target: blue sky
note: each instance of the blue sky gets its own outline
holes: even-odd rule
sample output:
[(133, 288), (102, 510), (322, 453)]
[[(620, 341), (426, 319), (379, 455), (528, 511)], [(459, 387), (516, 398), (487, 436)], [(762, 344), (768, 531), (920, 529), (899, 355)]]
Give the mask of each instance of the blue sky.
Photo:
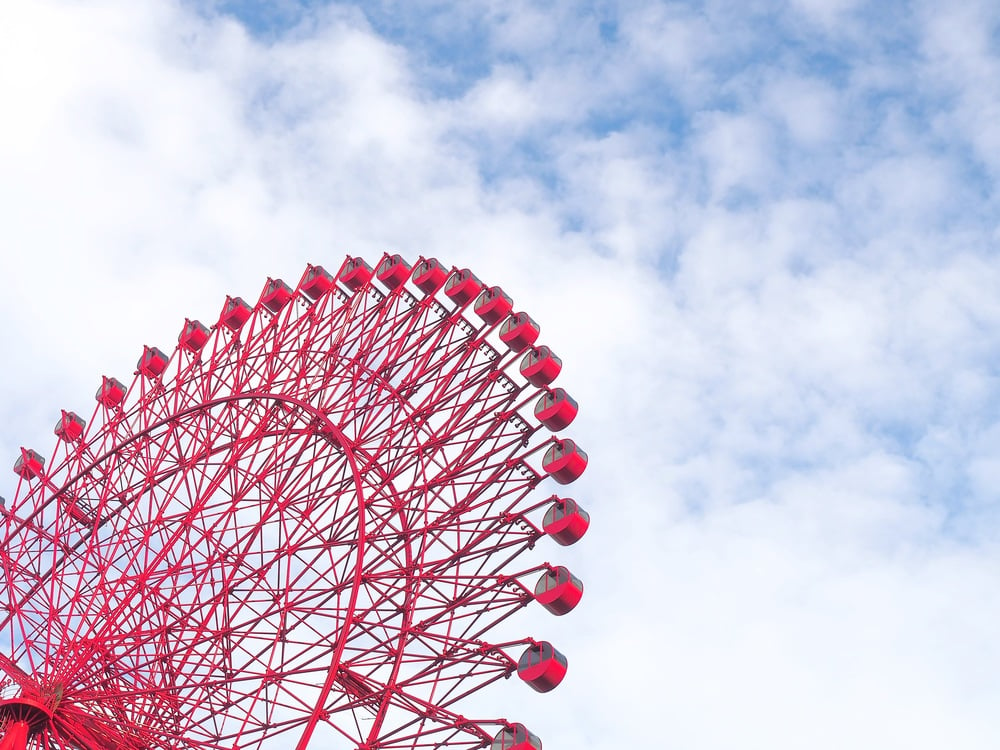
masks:
[[(491, 712), (527, 723), (553, 748), (679, 747), (692, 750), (995, 747), (1000, 656), (995, 637), (1000, 540), (998, 436), (1000, 95), (1000, 8), (986, 1), (865, 3), (860, 0), (755, 0), (751, 2), (532, 2), (232, 3), (41, 0), (0, 9), (0, 94), (10, 106), (0, 125), (3, 347), (12, 358), (0, 381), (0, 456), (47, 443), (58, 409), (89, 401), (100, 373), (130, 373), (143, 343), (172, 342), (183, 317), (212, 317), (226, 293), (254, 294), (267, 275), (295, 279), (307, 261), (335, 264), (347, 252), (378, 258), (384, 250), (438, 256), (503, 286), (539, 323), (567, 364), (562, 383), (582, 404), (574, 431), (594, 462), (573, 493), (594, 512), (588, 543), (550, 553), (584, 579), (588, 592), (578, 611), (557, 621), (527, 614), (523, 626), (558, 643), (572, 660), (568, 681), (549, 696), (506, 691)], [(13, 495), (13, 474), (0, 481), (0, 494)]]

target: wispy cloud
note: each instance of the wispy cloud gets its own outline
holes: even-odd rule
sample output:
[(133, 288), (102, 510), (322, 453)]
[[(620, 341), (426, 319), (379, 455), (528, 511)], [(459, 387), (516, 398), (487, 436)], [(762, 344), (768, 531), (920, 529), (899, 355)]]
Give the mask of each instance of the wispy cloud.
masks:
[(565, 384), (584, 408), (574, 432), (592, 453), (593, 467), (573, 492), (594, 511), (594, 530), (581, 546), (538, 553), (571, 566), (588, 584), (579, 612), (557, 621), (530, 616), (520, 621), (557, 641), (573, 660), (566, 686), (541, 702), (510, 687), (492, 712), (530, 723), (550, 747), (993, 748), (1000, 655), (993, 636), (999, 523), (996, 487), (1000, 335), (997, 205), (1000, 13), (991, 3), (723, 2), (568, 3), (140, 4), (103, 0), (78, 5), (42, 0), (0, 9), (0, 93), (8, 106), (0, 124), (0, 200), (3, 236), (0, 344), (8, 354), (0, 395), (0, 453), (11, 457), (19, 444), (45, 446), (59, 408), (85, 408), (100, 374), (131, 373), (143, 343), (170, 345), (185, 316), (213, 319), (226, 293), (254, 294), (269, 274), (294, 280), (307, 260), (335, 265), (343, 254), (424, 253), (464, 266), (505, 287), (543, 326), (544, 338), (566, 360)]

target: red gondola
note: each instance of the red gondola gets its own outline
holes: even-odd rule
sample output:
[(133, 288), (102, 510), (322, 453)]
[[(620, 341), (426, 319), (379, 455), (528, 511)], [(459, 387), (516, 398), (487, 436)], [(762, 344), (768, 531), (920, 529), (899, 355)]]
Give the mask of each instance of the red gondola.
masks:
[(209, 334), (209, 329), (199, 321), (195, 320), (186, 319), (185, 324), (178, 338), (179, 345), (183, 348), (193, 353), (200, 351), (207, 341)]
[(139, 372), (148, 378), (154, 378), (162, 373), (166, 367), (169, 358), (164, 352), (156, 347), (145, 346), (142, 354), (137, 363), (137, 368)]
[(436, 258), (427, 258), (422, 260), (414, 266), (411, 278), (416, 287), (426, 294), (432, 294), (443, 285), (448, 276), (448, 272)]
[(523, 724), (515, 723), (502, 730), (494, 737), (490, 750), (542, 750), (542, 744), (540, 739), (529, 731)]
[(45, 458), (35, 451), (31, 449), (21, 448), (21, 455), (14, 464), (14, 472), (26, 480), (40, 475), (45, 463)]
[(518, 352), (525, 349), (536, 341), (540, 333), (540, 329), (533, 319), (524, 312), (520, 312), (508, 318), (500, 328), (500, 339), (513, 351)]
[(400, 255), (395, 254), (386, 256), (379, 265), (376, 272), (376, 276), (378, 280), (391, 290), (395, 290), (405, 283), (410, 274), (410, 267)]
[(534, 408), (534, 416), (547, 428), (553, 431), (563, 429), (573, 421), (579, 410), (578, 403), (561, 388), (557, 388), (553, 390), (548, 390), (540, 396)]
[(467, 304), (482, 290), (482, 282), (468, 269), (461, 269), (453, 273), (448, 279), (444, 287), (445, 295), (456, 304), (460, 306)]
[(544, 470), (560, 484), (568, 484), (578, 478), (585, 471), (588, 461), (587, 454), (570, 439), (556, 440), (544, 454), (542, 464)]
[(589, 527), (590, 521), (589, 513), (580, 507), (574, 499), (570, 498), (556, 499), (546, 512), (543, 518), (543, 530), (560, 545), (568, 546), (573, 544), (583, 537)]
[(537, 582), (534, 588), (534, 598), (549, 611), (556, 615), (563, 615), (572, 610), (581, 600), (583, 592), (583, 582), (563, 566), (559, 566), (544, 573)]
[[(354, 292), (318, 267), (310, 267), (315, 302), (297, 285), (289, 300), (275, 283), (274, 313), (260, 296), (237, 332), (229, 331), (221, 314), (209, 326), (186, 325), (191, 338), (151, 382), (138, 372), (127, 386), (105, 377), (93, 417), (74, 443), (58, 439), (52, 465), (31, 450), (23, 453), (14, 499), (4, 517), (12, 532), (0, 552), (0, 566), (22, 583), (5, 609), (17, 632), (19, 670), (0, 704), (0, 748), (59, 744), (61, 724), (77, 724), (86, 746), (152, 748), (163, 742), (165, 718), (172, 737), (202, 739), (199, 722), (207, 715), (216, 719), (208, 734), (225, 739), (225, 748), (280, 744), (292, 727), (301, 746), (335, 735), (351, 748), (489, 748), (497, 733), (500, 750), (538, 750), (542, 744), (521, 726), (501, 719), (468, 719), (456, 712), (479, 691), (517, 673), (537, 691), (549, 691), (564, 679), (566, 659), (548, 644), (511, 635), (509, 620), (537, 594), (554, 611), (569, 611), (574, 596), (549, 585), (530, 582), (551, 567), (530, 560), (542, 534), (540, 518), (554, 498), (537, 497), (543, 456), (554, 443), (580, 458), (574, 444), (554, 440), (528, 412), (542, 391), (515, 371), (525, 352), (510, 354), (497, 338), (505, 318), (490, 326), (471, 314), (477, 297), (458, 307), (438, 288), (427, 298), (407, 283), (391, 293), (375, 278)], [(104, 704), (128, 706), (137, 699), (166, 713), (117, 711), (110, 722), (59, 699), (63, 677), (82, 665)], [(317, 682), (324, 682), (321, 717), (314, 701), (285, 701), (276, 716), (258, 709), (280, 688)], [(258, 601), (274, 635), (261, 645), (260, 627), (236, 627)], [(383, 707), (371, 725), (336, 707)], [(163, 637), (166, 625), (183, 620), (183, 637)], [(202, 680), (201, 664), (224, 666)], [(227, 574), (236, 562), (235, 596)], [(147, 375), (164, 365), (145, 361)], [(180, 693), (186, 711), (172, 710)], [(154, 653), (139, 665), (133, 655)], [(335, 627), (315, 627), (319, 617)]]
[(548, 692), (555, 688), (563, 679), (566, 675), (568, 664), (566, 657), (557, 650), (548, 642), (543, 641), (528, 647), (520, 657), (517, 667), (518, 676), (538, 692)]
[(542, 387), (551, 383), (558, 375), (562, 367), (562, 360), (557, 356), (546, 346), (531, 348), (521, 361), (519, 369), (522, 375), (533, 385), (537, 387)]
[(333, 277), (320, 265), (308, 264), (297, 288), (313, 300), (317, 299), (325, 293), (333, 286), (334, 282)]
[(374, 272), (364, 259), (357, 257), (349, 257), (344, 263), (338, 274), (338, 280), (350, 289), (355, 292), (370, 282)]
[(124, 385), (116, 379), (111, 377), (104, 377), (101, 385), (98, 389), (95, 395), (96, 400), (106, 407), (111, 407), (116, 406), (121, 403), (124, 398), (126, 390)]
[(260, 304), (273, 313), (277, 313), (291, 300), (293, 292), (289, 286), (280, 279), (276, 279), (268, 278), (260, 298)]
[(483, 290), (479, 296), (474, 306), (474, 312), (488, 324), (493, 325), (499, 322), (509, 315), (512, 309), (512, 300), (499, 286), (493, 286)]
[(81, 436), (86, 424), (85, 420), (74, 412), (68, 412), (63, 410), (60, 418), (54, 428), (54, 433), (62, 440), (66, 442), (72, 442), (76, 440)]
[(233, 331), (238, 331), (249, 318), (252, 312), (252, 308), (240, 297), (233, 297), (227, 296), (221, 317), (222, 324)]

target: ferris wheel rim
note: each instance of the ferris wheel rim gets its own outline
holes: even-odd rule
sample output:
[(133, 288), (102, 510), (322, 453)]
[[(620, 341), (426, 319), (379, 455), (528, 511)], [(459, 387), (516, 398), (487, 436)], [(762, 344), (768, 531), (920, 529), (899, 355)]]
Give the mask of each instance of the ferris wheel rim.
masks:
[[(398, 547), (398, 554), (404, 555), (405, 560), (402, 564), (402, 569), (411, 570), (415, 565), (424, 572), (427, 552), (425, 544), (439, 545), (443, 543), (443, 534), (448, 528), (447, 523), (453, 523), (457, 532), (462, 522), (462, 513), (471, 512), (488, 514), (481, 520), (482, 527), (471, 526), (469, 531), (462, 532), (464, 536), (456, 537), (456, 544), (462, 539), (461, 546), (447, 556), (434, 560), (430, 575), (440, 577), (440, 581), (448, 581), (451, 568), (458, 570), (459, 555), (465, 556), (471, 554), (471, 560), (482, 560), (468, 569), (466, 576), (471, 575), (470, 582), (477, 576), (483, 576), (485, 570), (488, 578), (488, 568), (484, 567), (496, 552), (483, 545), (483, 540), (492, 538), (489, 534), (496, 534), (504, 527), (496, 524), (507, 524), (513, 522), (526, 524), (523, 539), (534, 539), (543, 534), (542, 530), (527, 520), (524, 510), (514, 510), (528, 491), (533, 489), (538, 482), (546, 476), (545, 472), (540, 473), (526, 461), (527, 457), (543, 450), (552, 443), (563, 444), (557, 438), (539, 439), (536, 434), (539, 427), (535, 426), (525, 433), (523, 440), (524, 450), (519, 451), (515, 448), (509, 448), (514, 444), (501, 442), (508, 412), (500, 411), (496, 413), (496, 423), (483, 435), (495, 434), (494, 445), (502, 451), (510, 450), (509, 457), (502, 463), (494, 465), (483, 459), (481, 451), (485, 449), (487, 437), (475, 439), (480, 441), (476, 443), (472, 438), (452, 437), (463, 433), (454, 430), (464, 430), (466, 416), (458, 417), (463, 413), (460, 408), (464, 406), (469, 410), (468, 414), (474, 418), (468, 424), (480, 425), (476, 420), (481, 419), (476, 409), (482, 410), (492, 403), (490, 399), (496, 399), (493, 385), (487, 386), (487, 381), (482, 379), (474, 364), (478, 355), (470, 349), (461, 349), (463, 341), (470, 340), (469, 347), (489, 346), (486, 342), (486, 334), (495, 329), (499, 330), (499, 317), (491, 322), (485, 315), (481, 316), (488, 323), (486, 327), (477, 329), (481, 332), (474, 335), (468, 331), (477, 330), (461, 315), (466, 306), (471, 304), (471, 300), (476, 299), (480, 289), (485, 289), (498, 299), (509, 303), (510, 299), (499, 287), (484, 287), (478, 279), (467, 270), (462, 270), (461, 294), (452, 299), (458, 303), (449, 314), (438, 313), (438, 309), (445, 310), (436, 299), (434, 291), (427, 293), (423, 299), (418, 300), (405, 289), (405, 284), (401, 281), (391, 284), (383, 280), (381, 273), (383, 266), (395, 269), (393, 278), (400, 277), (398, 263), (406, 264), (397, 256), (390, 256), (386, 254), (379, 268), (379, 280), (390, 287), (388, 294), (377, 292), (371, 282), (371, 276), (357, 286), (350, 286), (352, 294), (337, 296), (343, 306), (352, 305), (351, 315), (356, 315), (358, 309), (362, 309), (361, 318), (346, 317), (344, 325), (345, 336), (349, 337), (346, 326), (352, 321), (364, 319), (369, 313), (365, 305), (370, 303), (363, 300), (371, 291), (371, 298), (377, 301), (371, 309), (384, 309), (378, 306), (385, 302), (385, 311), (392, 305), (396, 305), (398, 300), (405, 300), (408, 296), (410, 306), (415, 310), (423, 310), (429, 322), (418, 323), (416, 316), (406, 317), (409, 313), (404, 309), (401, 318), (407, 321), (405, 326), (396, 322), (388, 313), (380, 314), (374, 318), (376, 326), (386, 326), (387, 335), (393, 332), (393, 325), (401, 326), (396, 332), (405, 331), (404, 335), (411, 335), (412, 331), (417, 330), (419, 344), (419, 336), (426, 336), (425, 342), (433, 340), (433, 345), (428, 351), (428, 357), (434, 348), (441, 347), (448, 353), (445, 361), (450, 368), (444, 376), (452, 380), (459, 373), (471, 373), (465, 380), (459, 382), (458, 390), (452, 391), (436, 388), (426, 395), (426, 400), (418, 404), (411, 401), (411, 397), (402, 392), (396, 383), (378, 367), (370, 367), (366, 365), (367, 360), (360, 359), (352, 354), (350, 358), (340, 352), (336, 355), (353, 367), (363, 369), (365, 373), (364, 382), (380, 391), (388, 393), (400, 405), (399, 409), (393, 412), (400, 420), (405, 432), (413, 437), (413, 445), (422, 445), (428, 441), (436, 443), (441, 437), (438, 431), (445, 428), (444, 439), (454, 441), (455, 449), (451, 454), (443, 452), (433, 453), (438, 464), (433, 464), (418, 454), (415, 460), (408, 459), (404, 460), (392, 459), (391, 469), (384, 469), (379, 462), (381, 458), (376, 451), (385, 450), (386, 442), (377, 443), (372, 446), (354, 440), (338, 428), (337, 424), (327, 412), (304, 396), (300, 398), (285, 393), (267, 392), (256, 393), (240, 392), (201, 401), (186, 406), (179, 411), (172, 412), (157, 420), (144, 422), (145, 417), (139, 417), (145, 407), (147, 390), (145, 383), (138, 370), (132, 388), (139, 384), (140, 401), (133, 404), (130, 408), (136, 410), (135, 424), (142, 424), (141, 429), (130, 434), (124, 442), (116, 443), (112, 441), (109, 447), (101, 454), (94, 457), (89, 464), (80, 469), (76, 475), (65, 481), (51, 493), (40, 493), (45, 499), (45, 504), (35, 509), (34, 514), (18, 521), (13, 531), (8, 523), (6, 539), (9, 543), (17, 534), (25, 531), (27, 526), (35, 517), (55, 504), (57, 510), (62, 496), (70, 494), (74, 485), (104, 462), (109, 462), (122, 453), (130, 444), (150, 440), (162, 430), (180, 422), (189, 416), (203, 414), (219, 406), (244, 402), (280, 402), (292, 407), (302, 416), (309, 415), (324, 422), (326, 440), (332, 439), (332, 444), (337, 446), (341, 455), (350, 465), (350, 472), (354, 488), (357, 521), (359, 525), (357, 540), (358, 549), (353, 559), (353, 566), (349, 605), (343, 612), (336, 610), (345, 616), (344, 625), (339, 632), (335, 650), (326, 673), (326, 677), (320, 691), (320, 696), (316, 701), (305, 725), (305, 729), (297, 744), (298, 750), (302, 750), (306, 745), (312, 732), (325, 713), (323, 707), (338, 681), (339, 665), (343, 662), (346, 647), (352, 638), (349, 623), (353, 621), (359, 606), (359, 598), (366, 572), (366, 557), (369, 540), (376, 551), (389, 550), (395, 555), (397, 551), (392, 545), (386, 546), (383, 538), (391, 527), (386, 525), (386, 510), (377, 510), (374, 505), (369, 509), (366, 497), (366, 482), (375, 482), (370, 486), (378, 488), (379, 493), (386, 493), (395, 497), (402, 497), (405, 493), (397, 492), (394, 486), (394, 477), (405, 476), (407, 472), (416, 472), (418, 476), (422, 476), (429, 492), (431, 487), (429, 469), (437, 472), (434, 477), (445, 476), (448, 470), (453, 470), (452, 462), (457, 468), (454, 478), (439, 486), (434, 484), (435, 498), (444, 498), (449, 484), (455, 482), (466, 475), (459, 472), (469, 472), (470, 477), (474, 476), (476, 482), (512, 482), (509, 488), (505, 484), (503, 489), (498, 491), (497, 498), (500, 502), (500, 511), (493, 509), (492, 501), (482, 499), (475, 493), (469, 496), (475, 501), (459, 512), (459, 505), (455, 506), (456, 513), (453, 518), (445, 519), (440, 529), (435, 530), (431, 536), (427, 537), (417, 546), (413, 529), (418, 529), (419, 516), (411, 516), (412, 509), (408, 510), (402, 504), (398, 510), (400, 537), (404, 542)], [(411, 643), (409, 632), (416, 622), (421, 629), (432, 625), (447, 628), (441, 632), (446, 641), (454, 637), (458, 639), (476, 637), (468, 634), (475, 632), (470, 625), (462, 624), (456, 631), (456, 635), (452, 636), (452, 627), (459, 623), (460, 610), (458, 601), (453, 605), (439, 605), (430, 618), (424, 616), (418, 623), (414, 607), (418, 597), (417, 590), (421, 592), (420, 596), (426, 597), (430, 589), (424, 586), (423, 581), (424, 574), (418, 577), (407, 574), (408, 584), (397, 584), (396, 589), (404, 596), (400, 606), (403, 617), (399, 624), (392, 624), (392, 631), (399, 642), (399, 648), (386, 650), (386, 654), (391, 656), (392, 667), (384, 681), (379, 683), (384, 691), (368, 737), (369, 742), (381, 729), (383, 719), (392, 706), (397, 705), (390, 700), (397, 684), (397, 677), (403, 664), (407, 645)], [(448, 707), (460, 698), (479, 689), (494, 679), (488, 669), (494, 669), (487, 660), (482, 663), (483, 673), (476, 672), (477, 677), (466, 692), (456, 691), (460, 683), (443, 681), (442, 696), (435, 705), (428, 703), (426, 713), (428, 722), (432, 713), (445, 723), (426, 731), (448, 731), (449, 725), (456, 731), (467, 731), (484, 742), (488, 742), (489, 737), (481, 726), (448, 711)], [(239, 326), (248, 319), (257, 320), (259, 305), (253, 309), (239, 298), (227, 298), (226, 309), (233, 307), (238, 317), (243, 317), (237, 324), (233, 325), (220, 319), (220, 324), (214, 326), (211, 334), (214, 348), (206, 367), (210, 370), (220, 364), (223, 368), (239, 366), (233, 359), (232, 350), (221, 337), (232, 336), (235, 341), (239, 341)], [(260, 314), (260, 318), (263, 322), (260, 330), (254, 333), (251, 325), (251, 341), (260, 341), (264, 335), (265, 323), (267, 330), (274, 331), (275, 337), (286, 334), (287, 329), (282, 327), (291, 325), (290, 321), (294, 320), (296, 325), (300, 325), (307, 318), (311, 318), (320, 301), (324, 300), (325, 291), (318, 295), (310, 294), (312, 300), (298, 297), (296, 288), (296, 299), (304, 304), (305, 312), (294, 313), (298, 305), (289, 305), (287, 314), (283, 313), (284, 303), (279, 304), (275, 307), (269, 306), (271, 315)], [(151, 399), (156, 397), (156, 383), (160, 382), (158, 377), (169, 361), (173, 361), (174, 355), (168, 356), (154, 347), (146, 347), (139, 368), (152, 384), (148, 390)], [(522, 342), (537, 335), (537, 326), (528, 316), (517, 312), (516, 317), (520, 326), (528, 324), (534, 328), (516, 340), (508, 341), (501, 336), (501, 340), (512, 350), (513, 358), (493, 350), (494, 362), (498, 357), (502, 368), (508, 368), (523, 352)], [(197, 381), (203, 375), (194, 368), (197, 361), (200, 367), (201, 358), (198, 352), (185, 350), (179, 344), (175, 354), (185, 351), (195, 355), (187, 360), (187, 366), (180, 359), (175, 367), (178, 387), (190, 387), (186, 384)], [(465, 594), (461, 596), (471, 596), (470, 602), (480, 601), (476, 597), (482, 597), (483, 606), (502, 606), (508, 608), (512, 606), (516, 599), (497, 599), (502, 592), (504, 575), (499, 575), (495, 583), (491, 584), (479, 594)], [(425, 673), (418, 671), (408, 678), (411, 682), (402, 681), (400, 685), (418, 685), (420, 680), (431, 679), (430, 695), (434, 696), (440, 681), (455, 679), (445, 675), (443, 665), (436, 672), (428, 665), (426, 673), (427, 677), (419, 677)], [(453, 410), (455, 416), (435, 423), (434, 427), (423, 412), (429, 409), (439, 409), (440, 399), (455, 399), (455, 403), (446, 408)], [(502, 537), (503, 543), (497, 550), (511, 549), (509, 558), (504, 561), (503, 554), (499, 558), (501, 566), (507, 565), (517, 556), (521, 537), (513, 535), (508, 538), (505, 530)], [(556, 476), (557, 482), (570, 481), (582, 470), (580, 461), (576, 461), (574, 465), (564, 470), (561, 476)], [(384, 737), (396, 736), (390, 741), (397, 743), (400, 748), (408, 740), (405, 731), (407, 725), (403, 724)], [(569, 532), (563, 532), (562, 538), (571, 541), (559, 541), (559, 544), (570, 543), (580, 536), (587, 526), (578, 524)], [(369, 511), (381, 526), (382, 530), (370, 540), (366, 527)], [(496, 663), (503, 666), (504, 676), (508, 676), (515, 665), (511, 657), (505, 655)], [(23, 600), (28, 601), (55, 573), (53, 569), (45, 578), (38, 581), (36, 588), (23, 595)], [(524, 584), (519, 582), (524, 594), (518, 594), (519, 607), (532, 600), (531, 593)], [(514, 405), (509, 413), (511, 419), (519, 418), (527, 430), (528, 425), (518, 411), (524, 404)], [(363, 474), (373, 471), (372, 466), (379, 466), (377, 471), (382, 473), (384, 481), (375, 479), (364, 479)], [(480, 633), (485, 633), (500, 620), (493, 620), (487, 617), (482, 621)], [(367, 609), (362, 612), (362, 616), (373, 616), (377, 602), (365, 600)], [(347, 411), (338, 412), (343, 419), (356, 412), (349, 411), (357, 408), (355, 404), (349, 404), (343, 408)], [(213, 443), (210, 455), (227, 451), (226, 444), (218, 445)], [(4, 620), (4, 613), (0, 612), (0, 628), (5, 627), (12, 620), (9, 611)], [(375, 619), (376, 626), (383, 628), (387, 634), (391, 632), (387, 621)], [(514, 476), (515, 469), (524, 471), (526, 477), (515, 481), (510, 478)], [(417, 723), (412, 731), (419, 733), (411, 736), (415, 738), (424, 731), (422, 723)], [(287, 291), (291, 289), (278, 280), (278, 286), (269, 278), (269, 286), (280, 290), (279, 286), (284, 286)], [(160, 358), (163, 362), (155, 361), (147, 368), (143, 364), (149, 357)], [(430, 310), (440, 315), (440, 320), (430, 320)], [(222, 351), (222, 356), (231, 358), (216, 361), (217, 351)], [(503, 511), (503, 503), (507, 502), (508, 492), (510, 499), (510, 508)], [(507, 646), (519, 643), (535, 643), (529, 639), (522, 641), (512, 641)], [(454, 580), (455, 596), (458, 596), (459, 578)], [(505, 369), (497, 369), (494, 373), (506, 378)], [(504, 609), (503, 619), (513, 613), (514, 609)], [(363, 261), (353, 266), (354, 273), (364, 266)], [(361, 343), (348, 344), (352, 346), (361, 346), (363, 350), (367, 344), (360, 338)], [(377, 420), (370, 423), (373, 429), (382, 429)], [(86, 546), (87, 542), (81, 537), (74, 544)], [(537, 382), (529, 377), (528, 386), (538, 386)], [(459, 329), (467, 335), (465, 339), (453, 331)], [(359, 459), (368, 466), (363, 471), (358, 464)], [(566, 441), (572, 451), (576, 451), (576, 446), (570, 441)], [(372, 588), (366, 596), (376, 596), (376, 589)], [(418, 692), (407, 700), (419, 701)], [(579, 451), (582, 455), (582, 466), (586, 466), (586, 455)], [(95, 526), (92, 530), (92, 536), (96, 536), (99, 527)], [(393, 432), (385, 432), (387, 440), (392, 438)], [(481, 492), (485, 484), (479, 484), (476, 493)], [(428, 362), (419, 362), (415, 366), (425, 367)], [(518, 393), (525, 388), (523, 384), (516, 387)], [(478, 383), (478, 390), (473, 393), (470, 389)], [(358, 646), (354, 646), (355, 652), (364, 655), (364, 651), (357, 651)], [(364, 422), (354, 422), (355, 429)], [(404, 350), (401, 343), (396, 354)], [(432, 333), (424, 334), (422, 326)], [(182, 375), (190, 379), (184, 381), (180, 379)], [(311, 272), (314, 267), (310, 266), (306, 274)], [(362, 656), (351, 656), (355, 661)], [(322, 267), (315, 267), (323, 274)], [(123, 512), (120, 506), (115, 512)], [(385, 747), (397, 747), (395, 743)], [(219, 341), (224, 345), (219, 350)], [(372, 403), (381, 403), (377, 398)], [(376, 498), (372, 496), (371, 503), (375, 502)], [(405, 687), (404, 690), (412, 690), (412, 687)], [(464, 587), (473, 583), (463, 583)], [(420, 392), (411, 390), (410, 394)], [(359, 419), (351, 415), (350, 419)], [(505, 323), (506, 328), (513, 328)], [(513, 400), (505, 403), (514, 404)], [(42, 481), (49, 481), (45, 476)], [(510, 388), (515, 389), (512, 382)], [(426, 293), (426, 289), (419, 287)], [(478, 622), (473, 619), (472, 624)], [(390, 561), (389, 565), (395, 564)]]

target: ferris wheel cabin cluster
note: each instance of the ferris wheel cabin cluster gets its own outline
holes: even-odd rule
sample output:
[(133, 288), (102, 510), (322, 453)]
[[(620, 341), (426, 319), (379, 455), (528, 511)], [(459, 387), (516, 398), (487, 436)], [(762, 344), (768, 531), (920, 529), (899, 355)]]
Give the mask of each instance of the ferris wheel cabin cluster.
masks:
[(13, 468), (20, 479), (13, 502), (4, 509), (0, 569), (6, 604), (0, 612), (0, 672), (0, 750), (67, 748), (305, 748), (314, 738), (321, 746), (384, 750), (445, 747), (538, 750), (542, 742), (521, 723), (468, 719), (455, 711), (462, 698), (514, 673), (539, 693), (556, 688), (567, 672), (567, 659), (548, 641), (489, 642), (488, 633), (531, 601), (558, 616), (570, 612), (582, 598), (583, 583), (564, 566), (545, 564), (520, 571), (513, 561), (545, 535), (559, 545), (574, 545), (587, 531), (590, 517), (573, 498), (553, 495), (539, 502), (531, 497), (545, 477), (565, 486), (583, 474), (588, 455), (572, 440), (550, 434), (572, 424), (579, 405), (563, 388), (551, 387), (563, 364), (548, 346), (538, 345), (539, 326), (498, 286), (485, 286), (469, 269), (448, 269), (431, 257), (412, 265), (389, 253), (375, 267), (349, 256), (335, 275), (310, 264), (296, 288), (269, 278), (256, 305), (228, 296), (216, 325), (186, 320), (173, 353), (146, 345), (131, 383), (104, 376), (90, 420), (64, 410), (55, 427), (56, 447), (49, 459), (24, 447)]

